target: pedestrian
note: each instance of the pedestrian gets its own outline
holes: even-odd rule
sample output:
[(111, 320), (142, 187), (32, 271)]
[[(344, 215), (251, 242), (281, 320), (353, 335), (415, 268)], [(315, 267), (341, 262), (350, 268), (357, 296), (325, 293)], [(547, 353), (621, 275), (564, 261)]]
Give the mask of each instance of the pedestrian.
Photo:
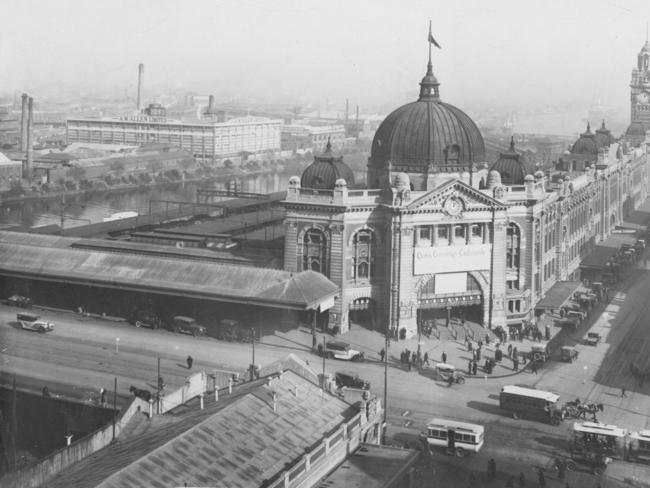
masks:
[(481, 339), (479, 339), (478, 344), (478, 348), (480, 349), (482, 347), (483, 343)]
[(515, 357), (513, 360), (513, 371), (517, 372), (518, 371), (519, 363), (518, 359)]
[(479, 361), (480, 361), (481, 355), (481, 346), (479, 346), (476, 351), (476, 360)]
[(411, 353), (411, 361), (412, 365), (416, 365), (417, 363), (417, 355), (415, 351)]
[(626, 386), (624, 382), (621, 388), (621, 397), (627, 398), (626, 391)]
[(518, 352), (517, 347), (513, 347), (512, 352), (513, 358), (517, 358), (518, 356)]
[(476, 377), (477, 371), (477, 363), (475, 360), (473, 363), (473, 375), (475, 375)]
[(468, 363), (468, 375), (472, 375), (472, 369), (473, 361), (470, 359)]
[(557, 465), (558, 471), (558, 479), (563, 480), (564, 480), (565, 476), (566, 464), (564, 461), (559, 461)]
[(191, 355), (188, 355), (188, 356), (186, 360), (187, 364), (187, 368), (190, 369), (192, 368), (193, 361), (193, 357), (192, 359)]
[(518, 479), (519, 483), (519, 488), (524, 488), (526, 484), (526, 480), (523, 472), (521, 472)]
[(477, 350), (476, 349), (472, 351), (472, 359), (475, 360), (476, 360), (477, 352), (476, 352)]
[(513, 475), (512, 477), (511, 475), (506, 483), (505, 488), (515, 488), (514, 479)]
[(454, 378), (452, 373), (450, 373), (447, 380), (448, 386), (449, 387), (451, 387), (454, 381)]
[(511, 358), (512, 358), (512, 354), (513, 348), (511, 344), (508, 344), (508, 348), (507, 349), (508, 353), (508, 357)]
[(489, 333), (486, 333), (485, 342), (486, 345), (489, 345), (490, 342), (490, 338)]
[(443, 351), (441, 356), (442, 358), (442, 363), (445, 364), (446, 364), (447, 356), (446, 352)]
[(544, 473), (541, 468), (540, 468), (538, 472), (538, 483), (540, 487), (541, 488), (545, 488), (546, 486), (545, 476)]
[(384, 362), (385, 356), (385, 350), (383, 347), (380, 351), (380, 356), (381, 362)]
[(106, 403), (106, 389), (102, 387), (101, 389), (100, 387), (100, 402), (103, 407)]
[(538, 374), (537, 369), (537, 362), (534, 358), (531, 362), (531, 366), (532, 374), (533, 372), (536, 376)]
[(425, 363), (428, 367), (429, 365), (429, 359), (428, 352), (425, 352), (424, 357), (424, 365)]

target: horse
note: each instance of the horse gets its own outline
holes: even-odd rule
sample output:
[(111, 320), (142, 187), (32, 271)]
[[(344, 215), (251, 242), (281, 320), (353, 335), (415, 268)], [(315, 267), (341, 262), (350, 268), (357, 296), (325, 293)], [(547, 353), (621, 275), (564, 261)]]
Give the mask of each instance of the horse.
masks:
[(135, 397), (139, 397), (148, 402), (151, 400), (152, 396), (151, 392), (148, 390), (143, 389), (139, 389), (132, 385), (131, 385), (129, 389), (129, 391), (133, 393)]

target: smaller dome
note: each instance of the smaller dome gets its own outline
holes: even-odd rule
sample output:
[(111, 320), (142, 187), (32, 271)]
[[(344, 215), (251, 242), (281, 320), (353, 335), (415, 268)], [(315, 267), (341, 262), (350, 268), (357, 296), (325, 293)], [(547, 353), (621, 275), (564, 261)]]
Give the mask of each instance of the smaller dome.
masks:
[(645, 136), (645, 129), (642, 123), (637, 121), (631, 123), (626, 132), (627, 135)]
[(301, 187), (315, 189), (326, 189), (330, 190), (334, 189), (338, 180), (342, 179), (346, 181), (346, 185), (354, 187), (354, 175), (352, 171), (343, 161), (342, 156), (334, 157), (329, 139), (324, 154), (314, 157), (314, 162), (304, 170), (300, 181)]
[(597, 155), (598, 153), (599, 145), (596, 140), (594, 135), (590, 129), (590, 125), (588, 122), (587, 127), (585, 132), (581, 134), (579, 138), (573, 146), (571, 150), (571, 154), (582, 154)]
[(537, 170), (534, 175), (536, 179), (543, 179), (544, 177), (544, 172), (540, 170)]
[(611, 133), (611, 131), (605, 127), (605, 123), (603, 119), (602, 123), (601, 128), (596, 130), (595, 138), (597, 143), (600, 147), (605, 147), (615, 142), (615, 139)]
[(507, 185), (518, 185), (523, 184), (525, 175), (533, 173), (533, 169), (515, 149), (514, 139), (512, 136), (509, 150), (501, 154), (497, 161), (492, 165), (491, 170), (495, 170), (499, 172), (502, 184)]
[(394, 181), (393, 186), (397, 189), (410, 189), (410, 178), (408, 174), (407, 173), (399, 172), (401, 173), (396, 173), (394, 176)]
[(529, 174), (525, 176), (524, 179), (525, 182), (534, 182), (535, 180), (533, 175)]
[(501, 176), (498, 170), (491, 170), (488, 174), (487, 183), (487, 187), (488, 189), (492, 189), (496, 187), (501, 185)]
[(347, 183), (345, 179), (341, 178), (339, 179), (337, 179), (335, 183), (335, 188), (342, 188), (347, 187)]
[(301, 181), (299, 176), (293, 175), (289, 180), (289, 186), (295, 186), (299, 187)]

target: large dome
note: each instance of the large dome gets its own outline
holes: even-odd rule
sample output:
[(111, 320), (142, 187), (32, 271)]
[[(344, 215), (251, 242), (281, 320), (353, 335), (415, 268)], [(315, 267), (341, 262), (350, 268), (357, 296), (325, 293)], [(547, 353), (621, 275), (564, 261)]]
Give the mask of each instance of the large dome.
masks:
[(589, 123), (585, 132), (581, 134), (578, 140), (574, 144), (571, 150), (571, 154), (592, 155), (598, 155), (599, 145), (590, 129)]
[(337, 180), (342, 179), (346, 181), (348, 187), (354, 188), (354, 174), (350, 167), (344, 163), (341, 156), (337, 157), (333, 154), (330, 141), (328, 141), (325, 152), (322, 154), (314, 157), (314, 162), (303, 171), (301, 178), (301, 187), (305, 188), (320, 189), (333, 189), (336, 185)]
[(473, 164), (485, 161), (485, 148), (482, 136), (478, 128), (468, 115), (456, 107), (441, 101), (438, 92), (439, 83), (433, 75), (431, 63), (429, 61), (427, 73), (420, 84), (421, 88), (419, 99), (395, 110), (380, 125), (373, 140), (369, 165), (369, 171), (386, 169), (390, 161), (392, 171), (402, 171), (407, 173), (452, 172), (470, 171)]

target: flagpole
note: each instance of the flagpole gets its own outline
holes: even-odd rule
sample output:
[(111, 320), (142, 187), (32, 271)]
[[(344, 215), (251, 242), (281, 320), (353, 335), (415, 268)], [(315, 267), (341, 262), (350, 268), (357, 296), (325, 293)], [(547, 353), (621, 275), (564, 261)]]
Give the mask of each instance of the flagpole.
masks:
[(430, 19), (429, 32), (429, 38), (428, 42), (429, 52), (429, 64), (431, 64), (431, 44), (432, 44), (430, 40), (432, 37), (432, 22)]

